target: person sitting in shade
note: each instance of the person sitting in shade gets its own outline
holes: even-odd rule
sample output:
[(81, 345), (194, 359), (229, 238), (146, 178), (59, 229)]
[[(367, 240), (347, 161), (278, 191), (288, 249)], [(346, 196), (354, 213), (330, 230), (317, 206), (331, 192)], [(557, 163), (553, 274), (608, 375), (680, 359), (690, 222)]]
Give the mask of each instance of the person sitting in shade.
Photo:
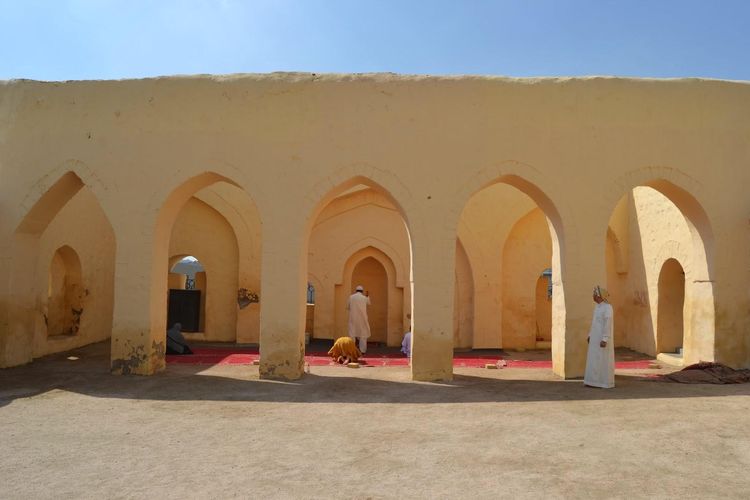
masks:
[(402, 343), (401, 351), (406, 357), (411, 358), (412, 333), (413, 332), (409, 331), (404, 334), (404, 337)]
[(354, 293), (348, 298), (347, 308), (349, 311), (348, 336), (354, 339), (358, 339), (361, 353), (366, 353), (367, 347), (367, 340), (371, 335), (367, 312), (367, 308), (370, 304), (370, 298), (365, 294), (363, 285), (358, 285)]
[(593, 292), (593, 299), (596, 303), (588, 339), (588, 350), (584, 381), (585, 386), (604, 388), (614, 388), (614, 352), (613, 329), (613, 307), (608, 303), (609, 295), (608, 290), (596, 285)]
[(171, 328), (167, 330), (166, 339), (166, 354), (188, 355), (193, 353), (181, 332), (181, 323), (175, 323)]
[(362, 353), (359, 351), (353, 338), (349, 337), (339, 337), (335, 342), (332, 348), (328, 352), (328, 356), (329, 354), (336, 363), (347, 365), (353, 362), (357, 362)]

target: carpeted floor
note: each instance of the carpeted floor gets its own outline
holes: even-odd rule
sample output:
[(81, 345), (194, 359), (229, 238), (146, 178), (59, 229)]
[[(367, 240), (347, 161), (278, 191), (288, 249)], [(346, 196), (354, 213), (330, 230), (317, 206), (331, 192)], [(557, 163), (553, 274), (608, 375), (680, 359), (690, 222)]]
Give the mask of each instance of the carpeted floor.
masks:
[[(249, 365), (259, 358), (258, 347), (194, 347), (192, 355), (166, 355), (167, 363), (199, 365)], [(470, 351), (455, 354), (453, 360), (454, 367), (484, 367), (488, 364), (496, 364), (502, 360), (501, 367), (508, 368), (552, 368), (552, 362), (548, 359), (510, 359), (502, 351), (489, 353)], [(409, 360), (395, 348), (374, 347), (360, 359), (359, 364), (370, 367), (395, 366), (409, 366)], [(306, 351), (305, 362), (310, 366), (325, 366), (333, 363), (321, 346), (314, 345)], [(638, 359), (636, 360), (621, 360), (616, 362), (616, 369), (648, 369), (654, 360), (648, 359)]]

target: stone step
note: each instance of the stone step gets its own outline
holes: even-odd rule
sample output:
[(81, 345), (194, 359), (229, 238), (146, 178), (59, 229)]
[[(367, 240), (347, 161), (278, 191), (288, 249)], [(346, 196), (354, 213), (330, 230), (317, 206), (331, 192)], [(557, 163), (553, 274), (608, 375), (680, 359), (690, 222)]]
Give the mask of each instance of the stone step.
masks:
[(670, 366), (679, 367), (683, 367), (683, 358), (681, 354), (677, 353), (660, 353), (656, 356), (658, 361)]

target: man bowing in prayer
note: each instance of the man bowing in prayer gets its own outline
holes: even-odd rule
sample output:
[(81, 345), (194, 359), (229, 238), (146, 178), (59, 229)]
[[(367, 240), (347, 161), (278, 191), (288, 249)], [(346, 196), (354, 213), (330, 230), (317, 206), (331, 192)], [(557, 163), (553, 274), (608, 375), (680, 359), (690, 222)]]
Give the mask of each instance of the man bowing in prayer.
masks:
[(348, 331), (349, 337), (359, 340), (359, 349), (363, 355), (367, 348), (367, 339), (371, 336), (367, 312), (367, 308), (370, 304), (370, 298), (365, 295), (363, 286), (358, 285), (354, 294), (349, 297), (347, 307), (349, 311), (349, 316)]
[(609, 294), (606, 289), (596, 286), (593, 292), (593, 299), (596, 303), (588, 339), (588, 351), (584, 381), (585, 386), (605, 388), (614, 388), (614, 353), (613, 330), (613, 308), (608, 302)]

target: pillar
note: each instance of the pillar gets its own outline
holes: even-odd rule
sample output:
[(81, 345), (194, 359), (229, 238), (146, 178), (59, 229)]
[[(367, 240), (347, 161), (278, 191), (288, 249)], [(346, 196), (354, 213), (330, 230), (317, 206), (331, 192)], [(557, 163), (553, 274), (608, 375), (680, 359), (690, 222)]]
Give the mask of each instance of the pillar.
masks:
[[(151, 375), (165, 369), (165, 352), (168, 262), (165, 251), (161, 265), (155, 265), (155, 256), (153, 239), (151, 235), (140, 234), (137, 238), (127, 237), (118, 231), (118, 242), (115, 269), (115, 285), (113, 326), (111, 342), (111, 370), (113, 374), (126, 374)], [(161, 287), (161, 294), (157, 291)]]
[(685, 304), (690, 312), (687, 316), (688, 322), (683, 323), (683, 364), (687, 365), (703, 361), (715, 361), (715, 334), (716, 328), (714, 304), (714, 282), (706, 279), (695, 279), (686, 284)]
[[(691, 332), (697, 344), (694, 348), (705, 353), (706, 349), (705, 343), (711, 341), (711, 350), (715, 361), (736, 368), (750, 368), (750, 231), (748, 227), (750, 221), (746, 217), (746, 213), (735, 209), (736, 205), (729, 204), (733, 209), (730, 214), (719, 220), (715, 220), (714, 232), (716, 236), (715, 279), (712, 283), (693, 283), (692, 287), (701, 289), (693, 293), (702, 300), (694, 306), (693, 316), (698, 317), (691, 321), (691, 328), (696, 329), (700, 328), (695, 323), (705, 316), (704, 311), (709, 305), (705, 297), (708, 293), (709, 284), (715, 301), (714, 334), (712, 339), (700, 338), (701, 334), (700, 330)], [(710, 359), (697, 359), (701, 355), (691, 358), (690, 363)]]
[(36, 298), (34, 294), (35, 277), (38, 254), (39, 235), (20, 233), (12, 236), (12, 244), (7, 247), (3, 273), (5, 277), (3, 283), (7, 284), (2, 303), (2, 330), (0, 330), (0, 367), (11, 367), (31, 362), (33, 357), (33, 344), (34, 328), (36, 316), (40, 314), (36, 307)]
[(560, 242), (553, 238), (553, 276), (552, 319), (552, 350), (553, 372), (564, 378), (575, 378), (584, 376), (588, 344), (587, 340), (595, 303), (592, 298), (593, 286), (600, 285), (606, 287), (605, 232), (595, 230), (602, 225), (599, 220), (586, 220), (584, 213), (575, 219), (578, 224), (575, 241), (568, 239)]
[(269, 215), (267, 226), (275, 230), (264, 231), (262, 259), (260, 309), (260, 377), (265, 379), (294, 380), (302, 377), (304, 365), (304, 335), (307, 280), (307, 242), (302, 240), (303, 230), (290, 227), (289, 219), (276, 221)]
[(411, 364), (413, 380), (424, 381), (450, 381), (453, 376), (453, 330), (456, 236), (454, 231), (429, 231), (412, 228), (412, 265), (413, 273), (412, 292), (413, 308), (412, 357)]

